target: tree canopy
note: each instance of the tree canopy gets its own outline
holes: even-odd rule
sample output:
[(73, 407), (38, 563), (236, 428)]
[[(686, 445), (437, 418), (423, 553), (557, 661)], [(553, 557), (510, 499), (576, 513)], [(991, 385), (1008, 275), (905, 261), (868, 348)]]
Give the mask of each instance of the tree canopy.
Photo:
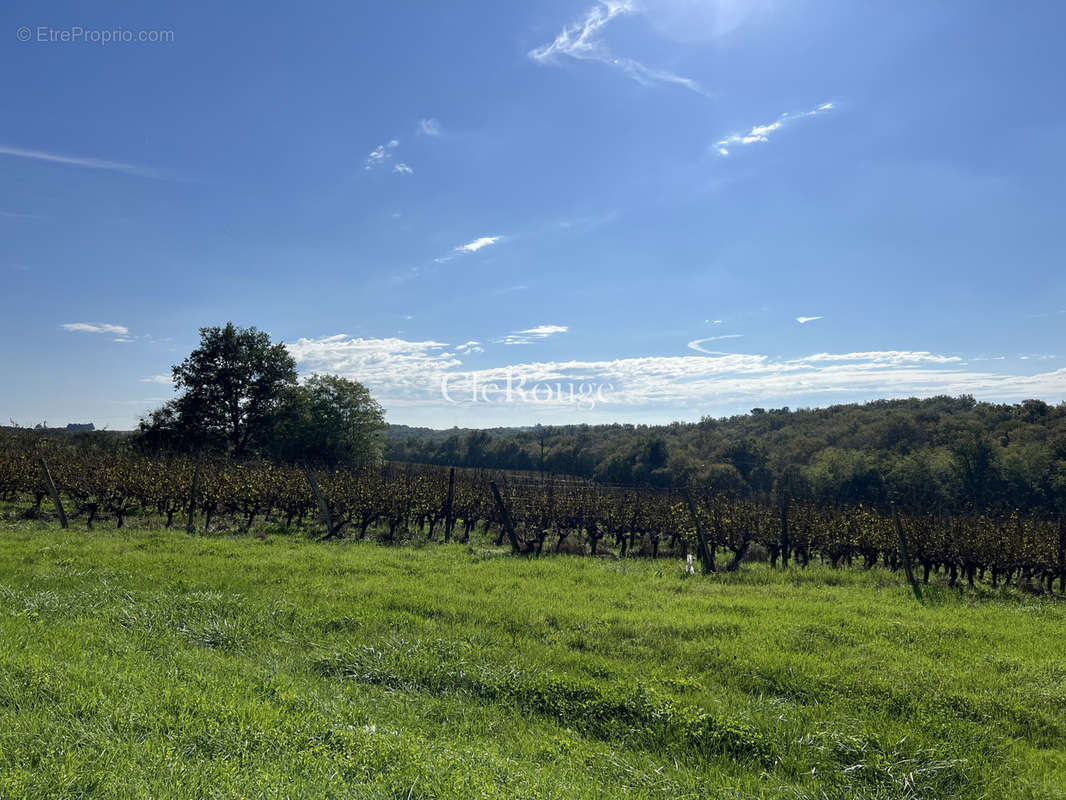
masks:
[(253, 327), (243, 328), (230, 324), (200, 329), (200, 345), (171, 371), (178, 396), (140, 421), (140, 445), (147, 450), (207, 451), (224, 452), (235, 458), (264, 454), (285, 460), (357, 466), (381, 457), (380, 431), (385, 427), (382, 409), (359, 382), (331, 375), (314, 376), (301, 385), (298, 381), (295, 361), (282, 342), (272, 343), (268, 334)]
[(371, 397), (369, 390), (360, 383), (333, 375), (314, 375), (302, 385), (286, 392), (277, 416), (269, 447), (273, 454), (283, 460), (320, 463), (333, 467), (342, 466), (357, 467), (380, 460), (385, 425), (382, 407)]
[(508, 469), (539, 469), (620, 484), (676, 485), (689, 482), (752, 496), (805, 495), (822, 502), (881, 504), (890, 499), (913, 509), (957, 509), (1022, 508), (1044, 513), (1066, 513), (1066, 403), (1055, 406), (1036, 399), (1014, 404), (980, 403), (970, 396), (888, 400), (815, 409), (755, 409), (749, 414), (656, 426), (618, 424), (440, 431), (393, 426), (384, 453), (391, 460)]
[(205, 447), (226, 450), (235, 457), (242, 457), (262, 444), (263, 435), (268, 432), (284, 392), (297, 386), (296, 362), (282, 343), (273, 344), (268, 334), (253, 327), (239, 328), (230, 322), (222, 326), (200, 328), (200, 345), (181, 363), (172, 368), (174, 387), (180, 394), (141, 422), (141, 430), (152, 443), (186, 448)]

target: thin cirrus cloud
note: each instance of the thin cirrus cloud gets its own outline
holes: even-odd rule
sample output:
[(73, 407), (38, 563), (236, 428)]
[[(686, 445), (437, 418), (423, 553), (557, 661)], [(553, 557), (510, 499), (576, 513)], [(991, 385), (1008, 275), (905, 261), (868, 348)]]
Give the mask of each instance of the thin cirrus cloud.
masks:
[(157, 374), (140, 380), (140, 382), (152, 383), (162, 385), (172, 385), (173, 381), (172, 376), (168, 374)]
[[(433, 264), (446, 264), (457, 258), (473, 254), (485, 248), (504, 240), (502, 236), (484, 236), (475, 239), (465, 244), (455, 247), (446, 254), (433, 259)], [(392, 278), (397, 282), (404, 282), (416, 279), (427, 272), (427, 268), (422, 266), (414, 266), (401, 273), (397, 274)]]
[(502, 241), (502, 236), (497, 235), (495, 236), (485, 236), (479, 237), (465, 244), (457, 246), (447, 255), (435, 258), (433, 262), (440, 263), (446, 263), (452, 260), (458, 256), (472, 254)]
[(0, 144), (0, 155), (46, 162), (89, 169), (117, 172), (149, 178), (158, 179), (165, 179), (169, 177), (159, 170), (139, 165), (96, 158), (61, 154)]
[(712, 353), (701, 346), (705, 343), (723, 340), (742, 338), (744, 334), (726, 334), (709, 337), (706, 337), (691, 341), (686, 344), (688, 348), (699, 352), (708, 353)]
[(387, 142), (373, 149), (368, 155), (364, 163), (364, 169), (368, 171), (373, 170), (388, 163), (392, 158), (395, 150), (399, 145), (399, 140), (392, 139)]
[(436, 137), (440, 136), (442, 131), (440, 122), (434, 118), (419, 119), (417, 130), (417, 134), (422, 135)]
[(457, 247), (455, 250), (466, 253), (473, 253), (486, 247), (495, 244), (500, 241), (502, 237), (498, 236), (488, 236), (484, 237), (480, 237), (466, 244)]
[[(313, 339), (304, 338), (288, 345), (302, 372), (327, 371), (362, 381), (383, 401), (398, 408), (420, 408), (441, 424), (450, 424), (440, 389), (443, 378), (448, 380), (454, 397), (468, 397), (472, 388), (493, 382), (524, 381), (527, 388), (536, 383), (589, 382), (611, 386), (605, 401), (609, 416), (628, 409), (696, 408), (701, 413), (725, 413), (754, 405), (838, 402), (873, 398), (969, 394), (989, 400), (1011, 400), (1066, 394), (1066, 369), (1023, 375), (970, 367), (959, 357), (924, 351), (875, 351), (813, 354), (785, 360), (761, 354), (722, 354), (657, 357), (631, 357), (605, 361), (567, 361), (521, 362), (470, 371), (463, 369), (462, 357), (479, 346), (470, 342), (454, 347), (438, 341), (407, 341), (399, 338), (359, 339), (339, 335)], [(565, 332), (566, 326), (542, 325), (509, 335), (533, 340)], [(513, 420), (524, 419), (529, 407), (517, 408)]]
[(800, 112), (787, 112), (780, 115), (774, 122), (762, 125), (753, 126), (748, 132), (732, 134), (715, 142), (714, 147), (720, 156), (728, 156), (734, 146), (745, 146), (757, 143), (765, 143), (769, 141), (770, 136), (791, 122), (803, 118), (816, 116), (833, 110), (834, 106), (832, 102), (826, 102), (811, 110)]
[(556, 325), (540, 325), (535, 327), (513, 332), (498, 340), (496, 340), (506, 345), (530, 344), (550, 337), (556, 335), (568, 332), (568, 326)]
[[(369, 153), (364, 163), (364, 170), (371, 171), (384, 166), (391, 162), (400, 144), (399, 140), (394, 138), (375, 148)], [(395, 174), (411, 175), (415, 171), (407, 162), (397, 161), (393, 166), (391, 172)]]
[(936, 354), (929, 351), (864, 351), (847, 353), (831, 353), (825, 352), (813, 354), (785, 362), (789, 364), (809, 364), (852, 362), (864, 362), (871, 365), (882, 366), (899, 366), (905, 364), (959, 364), (963, 361), (961, 357)]
[(95, 323), (78, 322), (61, 324), (61, 328), (69, 332), (92, 333), (100, 333), (111, 334), (123, 337), (127, 336), (129, 332), (128, 327), (121, 325), (105, 323)]
[(556, 64), (564, 57), (576, 60), (598, 62), (618, 69), (641, 85), (668, 84), (677, 85), (704, 96), (706, 92), (696, 81), (667, 71), (649, 67), (632, 58), (614, 55), (599, 37), (603, 30), (610, 22), (618, 17), (643, 13), (632, 0), (604, 0), (588, 10), (582, 20), (564, 27), (553, 41), (530, 50), (527, 55), (536, 63), (549, 65)]
[(799, 316), (794, 319), (800, 324), (804, 324), (815, 321), (820, 320), (824, 318), (823, 316)]

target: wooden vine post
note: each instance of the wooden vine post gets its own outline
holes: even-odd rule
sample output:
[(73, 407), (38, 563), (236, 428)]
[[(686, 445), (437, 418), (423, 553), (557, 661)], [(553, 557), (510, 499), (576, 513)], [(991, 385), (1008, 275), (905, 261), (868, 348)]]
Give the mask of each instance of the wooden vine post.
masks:
[(512, 548), (512, 553), (517, 554), (521, 552), (521, 548), (510, 515), (504, 502), (496, 482), (492, 481), (490, 486)]
[(921, 603), (923, 602), (921, 591), (913, 573), (905, 536), (905, 532), (897, 508), (893, 502), (892, 509), (895, 528), (898, 536), (903, 564), (906, 577), (917, 600)]
[(54, 504), (62, 529), (68, 529), (68, 521), (58, 492), (51, 475), (46, 461), (44, 457), (40, 456), (40, 463), (46, 488)]
[(449, 541), (452, 533), (454, 522), (453, 509), (455, 474), (455, 468), (451, 466), (449, 474), (448, 486), (445, 509), (445, 541)]
[(305, 464), (303, 470), (314, 495), (320, 512), (320, 517), (322, 522), (326, 529), (326, 536), (327, 538), (333, 535), (333, 527), (331, 515), (325, 499), (310, 468)]
[(782, 564), (782, 568), (788, 568), (790, 546), (789, 523), (790, 493), (784, 492), (781, 500), (780, 517), (780, 541)]
[(187, 533), (191, 534), (195, 532), (195, 522), (196, 500), (198, 493), (201, 464), (200, 458), (195, 463), (191, 484), (187, 522), (186, 529)]
[(697, 546), (703, 574), (715, 573), (716, 569), (713, 553), (709, 547), (696, 507), (692, 499), (689, 489), (686, 487), (684, 490), (684, 496), (694, 523), (697, 539)]

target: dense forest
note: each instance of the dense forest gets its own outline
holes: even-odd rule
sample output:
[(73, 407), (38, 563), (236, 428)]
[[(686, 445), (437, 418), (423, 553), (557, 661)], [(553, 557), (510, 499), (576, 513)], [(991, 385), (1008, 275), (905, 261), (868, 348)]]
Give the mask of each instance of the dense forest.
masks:
[(1036, 399), (1012, 405), (977, 402), (969, 396), (939, 398), (887, 400), (814, 409), (753, 409), (750, 414), (657, 426), (615, 424), (443, 431), (392, 425), (386, 442), (385, 456), (388, 460), (487, 468), (533, 470), (587, 477), (606, 483), (667, 486), (693, 480), (705, 486), (756, 496), (768, 496), (785, 481), (791, 490), (823, 502), (882, 504), (887, 498), (923, 509), (1024, 509), (1053, 514), (1066, 510), (1066, 402), (1055, 406)]

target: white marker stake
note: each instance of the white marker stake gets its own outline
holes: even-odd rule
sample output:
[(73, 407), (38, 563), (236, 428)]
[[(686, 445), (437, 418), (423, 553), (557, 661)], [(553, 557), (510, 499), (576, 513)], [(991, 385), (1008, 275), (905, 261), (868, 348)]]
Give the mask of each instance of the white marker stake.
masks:
[(688, 553), (686, 561), (686, 573), (690, 575), (696, 574), (695, 573), (693, 555)]

